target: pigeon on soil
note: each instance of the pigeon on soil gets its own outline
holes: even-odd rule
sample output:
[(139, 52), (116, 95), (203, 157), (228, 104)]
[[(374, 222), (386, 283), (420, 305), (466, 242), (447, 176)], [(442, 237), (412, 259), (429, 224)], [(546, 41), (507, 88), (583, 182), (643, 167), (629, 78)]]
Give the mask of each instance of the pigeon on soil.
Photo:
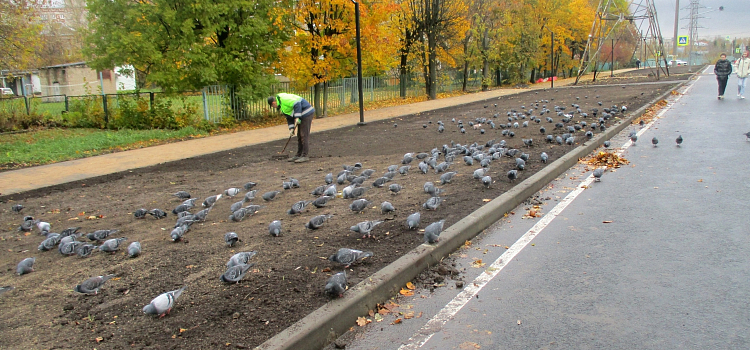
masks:
[(97, 249), (98, 247), (91, 244), (83, 244), (77, 247), (76, 247), (75, 251), (78, 256), (82, 258), (90, 256), (94, 249)]
[(374, 220), (372, 221), (367, 221), (361, 222), (356, 225), (358, 232), (362, 234), (364, 239), (365, 238), (369, 238), (373, 237), (371, 232), (375, 226), (379, 225), (380, 224), (384, 222), (380, 220)]
[(257, 184), (257, 183), (251, 181), (246, 183), (243, 186), (244, 189), (248, 191), (252, 190)]
[(202, 206), (206, 208), (211, 207), (224, 195), (220, 194), (217, 194), (219, 195), (215, 195), (208, 197), (203, 201)]
[(181, 295), (188, 286), (183, 286), (182, 288), (161, 294), (152, 300), (148, 305), (144, 306), (143, 311), (144, 313), (152, 315), (159, 315), (160, 318), (163, 317), (169, 313), (173, 307), (175, 302)]
[(166, 218), (168, 214), (165, 212), (157, 208), (154, 208), (147, 212), (147, 213), (157, 219), (159, 219)]
[(180, 199), (187, 199), (191, 198), (191, 195), (186, 191), (179, 191), (175, 193), (172, 195)]
[(418, 228), (420, 224), (421, 216), (420, 212), (416, 212), (414, 213), (409, 215), (407, 218), (406, 222), (407, 226), (410, 230), (414, 230)]
[(680, 147), (683, 141), (683, 137), (680, 135), (675, 139), (677, 140), (675, 140), (678, 147)]
[(345, 268), (349, 268), (349, 266), (356, 262), (364, 259), (373, 256), (373, 253), (369, 251), (365, 252), (360, 250), (345, 248), (340, 248), (335, 254), (330, 256), (328, 260), (342, 264)]
[(35, 257), (29, 257), (31, 258), (26, 258), (19, 262), (16, 269), (16, 274), (21, 275), (33, 272), (34, 271), (33, 266), (35, 262)]
[(282, 232), (281, 221), (277, 220), (273, 220), (269, 225), (269, 232), (271, 236), (278, 237), (281, 233)]
[(424, 236), (425, 242), (431, 244), (439, 242), (439, 236), (442, 231), (445, 220), (440, 220), (440, 221), (432, 223), (425, 228)]
[(136, 241), (134, 241), (129, 245), (127, 249), (128, 255), (130, 258), (134, 258), (140, 255), (141, 253), (141, 247), (140, 242)]
[(237, 253), (230, 258), (226, 265), (227, 265), (228, 268), (233, 266), (247, 264), (249, 260), (257, 254), (257, 252), (255, 251), (246, 251), (248, 252), (243, 252)]
[(120, 238), (112, 239), (107, 240), (99, 246), (99, 250), (103, 252), (111, 252), (113, 253), (117, 251), (121, 243), (127, 240), (127, 238), (123, 237)]
[(389, 202), (388, 201), (384, 201), (381, 205), (381, 213), (383, 214), (395, 211), (395, 207)]
[(74, 291), (78, 293), (87, 294), (97, 294), (101, 287), (110, 279), (117, 276), (113, 274), (102, 276), (97, 276), (87, 279), (74, 287)]
[(276, 196), (280, 193), (282, 193), (279, 191), (271, 191), (264, 193), (262, 196), (263, 200), (267, 201), (271, 201), (275, 199)]
[(319, 215), (311, 218), (304, 226), (308, 229), (314, 230), (320, 228), (326, 220), (327, 220), (333, 215), (327, 214), (329, 215)]
[(358, 199), (352, 202), (349, 207), (352, 211), (359, 213), (366, 209), (366, 208), (371, 202), (366, 199), (362, 198), (363, 199)]
[(311, 203), (313, 201), (306, 201), (302, 200), (304, 201), (299, 201), (293, 204), (291, 208), (286, 212), (291, 215), (292, 215), (301, 213), (307, 205)]
[(140, 208), (133, 212), (134, 217), (137, 219), (143, 219), (148, 212), (149, 211), (143, 208)]
[(224, 240), (227, 245), (227, 246), (232, 247), (239, 241), (239, 238), (236, 232), (229, 232), (224, 235)]
[(347, 288), (347, 283), (345, 270), (334, 275), (328, 279), (324, 288), (325, 293), (333, 297), (342, 297)]
[(428, 210), (435, 210), (439, 207), (442, 202), (442, 197), (432, 197), (426, 201), (423, 205), (423, 209), (424, 208)]
[(230, 267), (221, 275), (220, 280), (227, 283), (239, 283), (243, 279), (245, 275), (251, 267), (256, 264), (243, 264), (237, 265)]

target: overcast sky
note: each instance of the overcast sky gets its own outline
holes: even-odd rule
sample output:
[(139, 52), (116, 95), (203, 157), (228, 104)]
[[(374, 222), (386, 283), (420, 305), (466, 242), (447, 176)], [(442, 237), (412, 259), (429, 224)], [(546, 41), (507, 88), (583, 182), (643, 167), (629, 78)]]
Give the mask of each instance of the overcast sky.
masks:
[[(716, 36), (745, 37), (750, 37), (750, 0), (699, 0), (700, 5), (710, 8), (702, 8), (698, 13), (705, 13), (698, 23), (701, 28), (698, 29), (698, 36), (702, 38), (712, 38)], [(662, 36), (669, 39), (673, 38), (676, 0), (652, 0), (655, 6)], [(690, 0), (679, 0), (680, 10), (678, 35), (688, 35), (687, 27), (689, 23), (688, 18), (690, 14), (689, 8)], [(723, 11), (711, 11), (721, 6), (725, 7)]]

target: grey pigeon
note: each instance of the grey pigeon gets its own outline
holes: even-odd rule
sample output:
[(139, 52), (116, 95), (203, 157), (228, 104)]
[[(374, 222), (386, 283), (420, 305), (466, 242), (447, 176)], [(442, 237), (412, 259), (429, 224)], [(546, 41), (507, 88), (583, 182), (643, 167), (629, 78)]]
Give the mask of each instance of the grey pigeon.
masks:
[(450, 165), (450, 164), (446, 162), (442, 162), (435, 167), (435, 173), (441, 173), (446, 171)]
[(312, 192), (311, 190), (311, 195), (316, 196), (316, 197), (322, 195), (326, 188), (326, 186), (324, 185), (316, 187)]
[(363, 238), (368, 238), (372, 237), (372, 236), (371, 232), (374, 227), (384, 222), (380, 220), (374, 220), (372, 221), (366, 221), (358, 223), (356, 226), (359, 233), (363, 234)]
[(402, 175), (407, 175), (409, 170), (411, 167), (410, 165), (406, 165), (404, 166), (403, 166), (398, 169), (398, 173)]
[(227, 245), (227, 246), (232, 247), (239, 241), (239, 238), (236, 232), (229, 232), (224, 235), (224, 240)]
[(221, 275), (220, 280), (227, 283), (239, 283), (243, 279), (245, 275), (254, 264), (243, 264), (237, 265), (230, 267)]
[(472, 157), (468, 156), (464, 156), (463, 159), (464, 163), (468, 166), (469, 166), (473, 165), (474, 159)]
[(373, 188), (374, 187), (382, 188), (390, 179), (389, 179), (385, 177), (382, 177), (377, 179), (372, 183)]
[(292, 215), (301, 213), (307, 205), (311, 203), (313, 201), (306, 201), (302, 200), (304, 201), (299, 201), (293, 204), (291, 208), (286, 212), (291, 215)]
[(325, 195), (320, 197), (319, 197), (312, 201), (311, 204), (315, 206), (317, 208), (325, 207), (327, 204), (329, 200), (334, 199), (332, 198), (334, 197)]
[(517, 158), (515, 159), (516, 163), (516, 168), (519, 170), (524, 170), (525, 168), (525, 162), (524, 160), (520, 158)]
[(328, 214), (329, 215), (319, 215), (311, 218), (305, 225), (306, 228), (314, 230), (320, 228), (323, 224), (323, 223), (329, 219), (332, 215)]
[(358, 213), (363, 211), (371, 202), (366, 199), (362, 198), (363, 199), (358, 199), (352, 202), (349, 207), (350, 209), (351, 210)]
[(453, 178), (457, 175), (457, 172), (450, 171), (452, 172), (447, 172), (441, 175), (440, 177), (441, 185), (448, 183), (450, 183)]
[(638, 138), (637, 134), (635, 133), (631, 133), (630, 138), (631, 142), (634, 144), (635, 144)]
[(746, 140), (750, 140), (750, 132), (749, 132), (742, 134), (746, 136)]
[(370, 178), (375, 172), (375, 170), (373, 169), (366, 169), (361, 172), (361, 175), (367, 177), (365, 178)]
[(429, 168), (428, 164), (422, 162), (418, 164), (418, 167), (423, 174), (426, 174), (429, 169)]
[(202, 206), (207, 208), (208, 207), (212, 207), (222, 196), (222, 194), (217, 194), (219, 195), (215, 195), (208, 197), (203, 201)]
[(257, 183), (251, 181), (246, 183), (243, 186), (244, 189), (248, 191), (252, 190), (257, 184)]
[(300, 186), (299, 180), (298, 180), (295, 178), (290, 178), (290, 180), (292, 188), (299, 188)]
[(185, 233), (187, 233), (190, 227), (186, 224), (184, 224), (180, 226), (175, 228), (171, 231), (170, 236), (173, 241), (173, 242), (177, 242), (181, 240)]
[(173, 307), (175, 302), (181, 295), (188, 286), (183, 286), (182, 288), (161, 294), (152, 300), (148, 305), (144, 306), (143, 311), (144, 313), (152, 315), (159, 315), (159, 317), (163, 317), (170, 312)]
[(601, 178), (604, 173), (604, 168), (598, 168), (593, 171), (593, 175), (595, 179), (596, 182), (601, 181)]
[(51, 225), (47, 222), (37, 220), (36, 225), (40, 232), (40, 234), (45, 235), (45, 234), (50, 232), (51, 228)]
[(136, 241), (134, 241), (129, 245), (127, 249), (128, 255), (130, 258), (134, 258), (140, 255), (141, 253), (141, 246), (140, 242)]
[(91, 244), (83, 244), (77, 247), (76, 247), (75, 251), (78, 256), (82, 258), (90, 256), (94, 249), (97, 249), (98, 247)]
[(412, 153), (409, 153), (405, 154), (402, 160), (402, 164), (407, 165), (405, 164), (409, 164), (414, 160), (413, 155)]
[(324, 288), (325, 293), (331, 296), (336, 297), (342, 297), (347, 288), (347, 283), (345, 270), (334, 275), (328, 279)]
[(190, 206), (191, 208), (195, 206), (195, 202), (199, 199), (197, 198), (189, 198), (191, 199), (187, 199), (181, 203)]
[(117, 251), (120, 244), (123, 242), (127, 240), (127, 238), (123, 237), (120, 238), (112, 239), (107, 240), (99, 246), (99, 250), (105, 252), (111, 252), (113, 253)]
[(432, 182), (426, 182), (423, 186), (424, 192), (429, 194), (434, 197), (435, 196), (443, 192), (442, 189), (437, 188)]
[(193, 205), (190, 205), (183, 203), (179, 205), (172, 210), (173, 214), (177, 215), (178, 214), (182, 212), (188, 211), (193, 208)]
[(440, 205), (441, 204), (443, 199), (440, 197), (432, 197), (426, 201), (423, 205), (423, 208), (430, 210), (437, 210), (437, 209)]
[(86, 294), (97, 294), (101, 287), (110, 279), (117, 276), (113, 274), (108, 275), (92, 277), (75, 286), (74, 291), (79, 293)]
[(388, 201), (384, 201), (381, 205), (381, 213), (383, 213), (383, 214), (395, 211), (395, 209), (393, 205), (389, 202)]
[(54, 248), (54, 246), (58, 244), (63, 237), (61, 235), (52, 233), (46, 236), (46, 239), (41, 242), (38, 248), (38, 250), (43, 251), (48, 251)]
[(546, 152), (542, 152), (540, 156), (542, 163), (547, 163), (548, 161), (548, 154), (547, 156)]
[(20, 204), (16, 204), (11, 207), (11, 208), (13, 212), (20, 212), (23, 208), (24, 210), (24, 206)]
[(233, 213), (243, 207), (244, 203), (244, 199), (243, 201), (239, 201), (234, 203), (230, 206), (230, 211)]
[(483, 184), (486, 188), (489, 188), (492, 182), (492, 180), (490, 176), (489, 175), (485, 175), (481, 180)]
[(240, 208), (232, 213), (229, 217), (229, 220), (232, 221), (237, 222), (241, 222), (249, 214), (248, 210), (244, 208)]
[(106, 229), (102, 230), (97, 230), (87, 235), (87, 238), (92, 241), (101, 241), (105, 240), (109, 236), (115, 233), (119, 232), (119, 230), (111, 230)]
[(292, 182), (288, 181), (284, 181), (283, 183), (282, 181), (282, 187), (284, 190), (288, 190), (292, 188)]
[(194, 217), (194, 216), (191, 212), (187, 211), (182, 212), (177, 214), (178, 219), (179, 219), (183, 218), (187, 216)]
[(143, 208), (140, 208), (133, 212), (134, 217), (137, 219), (141, 219), (145, 218), (145, 217), (148, 212), (149, 211)]
[(514, 170), (510, 170), (507, 174), (508, 179), (512, 182), (517, 179), (517, 174), (518, 174), (516, 169), (512, 169)]
[(35, 257), (29, 257), (31, 258), (26, 258), (19, 262), (16, 269), (16, 274), (21, 275), (33, 272), (34, 271), (33, 266), (35, 262)]
[(281, 221), (277, 220), (273, 220), (269, 225), (269, 232), (271, 236), (277, 237), (281, 234), (282, 230)]
[(250, 190), (252, 191), (248, 191), (244, 196), (243, 200), (244, 202), (248, 202), (252, 201), (255, 197), (257, 192), (257, 190)]
[(0, 287), (0, 295), (1, 295), (6, 292), (13, 290), (16, 287), (10, 286), (4, 286)]
[(166, 218), (168, 214), (165, 212), (157, 208), (155, 208), (148, 211), (148, 214), (152, 216), (157, 219), (159, 219)]
[(263, 200), (267, 201), (271, 201), (275, 199), (276, 196), (280, 193), (282, 193), (279, 191), (271, 191), (264, 193), (262, 196)]
[(71, 227), (64, 229), (60, 234), (61, 237), (69, 236), (77, 233), (80, 228), (81, 227)]
[(332, 184), (328, 186), (323, 193), (324, 196), (335, 197), (337, 193), (336, 185)]
[(348, 185), (350, 186), (346, 186), (342, 191), (342, 196), (344, 199), (351, 198), (353, 197), (351, 196), (353, 189), (357, 186), (355, 185)]
[(440, 220), (440, 221), (432, 223), (425, 228), (424, 236), (425, 242), (431, 244), (439, 242), (439, 236), (442, 231), (445, 220)]
[(186, 191), (179, 191), (175, 193), (172, 195), (180, 199), (187, 199), (191, 198), (191, 195)]
[(195, 221), (199, 221), (200, 222), (205, 221), (206, 217), (210, 211), (212, 207), (208, 207), (199, 211), (193, 216), (193, 220)]
[(657, 138), (658, 137), (653, 137), (651, 141), (654, 147), (657, 147), (657, 145), (659, 141)]
[(350, 198), (357, 198), (362, 196), (366, 192), (367, 188), (361, 187), (357, 187), (352, 189), (350, 194)]
[(605, 140), (603, 144), (605, 148), (609, 148), (611, 144), (611, 143), (608, 139), (606, 142)]
[(420, 224), (421, 216), (420, 212), (415, 212), (407, 217), (406, 223), (408, 228), (411, 230), (414, 230), (418, 228)]
[(247, 264), (249, 260), (250, 259), (256, 255), (258, 253), (255, 251), (249, 251), (247, 252), (242, 252), (234, 254), (229, 260), (226, 265), (228, 268), (233, 266)]
[(389, 190), (394, 193), (396, 194), (400, 192), (403, 188), (401, 185), (397, 184), (392, 184), (389, 186)]
[(398, 169), (398, 165), (390, 165), (387, 167), (387, 171), (389, 172), (393, 172), (397, 170)]
[(58, 251), (63, 255), (72, 255), (76, 253), (76, 248), (85, 243), (77, 241), (73, 241), (62, 243), (62, 239), (61, 242), (59, 246), (58, 247)]
[(329, 185), (333, 183), (333, 174), (331, 173), (327, 173), (324, 179), (326, 184), (330, 184)]
[(358, 261), (360, 261), (373, 256), (373, 253), (369, 251), (365, 252), (360, 250), (345, 248), (340, 248), (337, 252), (329, 257), (328, 260), (334, 262), (344, 265), (344, 268), (349, 268), (353, 264)]
[(473, 173), (473, 178), (479, 180), (481, 180), (485, 175), (488, 171), (488, 169), (484, 168), (478, 168), (480, 169), (476, 169)]
[(680, 135), (679, 135), (676, 140), (675, 140), (678, 147), (680, 147), (683, 141), (683, 137)]
[(227, 196), (232, 197), (236, 196), (241, 190), (238, 188), (230, 188), (226, 190), (224, 192)]

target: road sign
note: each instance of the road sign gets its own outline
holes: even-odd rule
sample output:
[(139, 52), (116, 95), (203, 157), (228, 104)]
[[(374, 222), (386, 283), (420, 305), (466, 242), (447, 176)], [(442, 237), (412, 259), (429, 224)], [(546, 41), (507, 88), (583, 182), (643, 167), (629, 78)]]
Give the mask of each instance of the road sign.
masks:
[(678, 46), (687, 46), (688, 44), (688, 36), (678, 36)]

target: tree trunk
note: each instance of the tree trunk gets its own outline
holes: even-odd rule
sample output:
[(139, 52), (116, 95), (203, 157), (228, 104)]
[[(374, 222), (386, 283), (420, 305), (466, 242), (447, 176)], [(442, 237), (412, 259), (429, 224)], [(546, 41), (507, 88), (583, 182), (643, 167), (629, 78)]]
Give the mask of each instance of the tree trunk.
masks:
[(437, 78), (437, 42), (434, 31), (429, 31), (427, 37), (428, 35), (428, 57), (429, 61), (428, 68), (429, 83), (428, 90), (428, 98), (432, 100), (437, 99), (437, 86), (436, 82)]
[(316, 83), (314, 86), (314, 98), (313, 96), (315, 112), (315, 117), (318, 118), (320, 117), (322, 112), (321, 105), (321, 100), (322, 90), (323, 83)]
[(534, 68), (532, 68), (529, 82), (533, 84), (534, 83), (535, 83), (536, 78), (535, 80), (536, 71), (537, 71), (536, 67)]
[(323, 106), (322, 117), (327, 117), (327, 111), (328, 91), (328, 81), (327, 81), (323, 83)]
[(399, 69), (400, 77), (399, 83), (400, 93), (400, 98), (406, 98), (408, 78), (407, 76), (408, 70), (408, 53), (401, 51), (401, 57)]
[(468, 70), (469, 66), (468, 65), (468, 61), (466, 60), (464, 60), (463, 74), (462, 79), (462, 91), (465, 92), (467, 91)]
[(501, 86), (502, 82), (502, 73), (500, 67), (497, 67), (496, 70), (496, 86)]
[(489, 62), (486, 57), (483, 60), (482, 82), (482, 91), (488, 91), (489, 83)]

